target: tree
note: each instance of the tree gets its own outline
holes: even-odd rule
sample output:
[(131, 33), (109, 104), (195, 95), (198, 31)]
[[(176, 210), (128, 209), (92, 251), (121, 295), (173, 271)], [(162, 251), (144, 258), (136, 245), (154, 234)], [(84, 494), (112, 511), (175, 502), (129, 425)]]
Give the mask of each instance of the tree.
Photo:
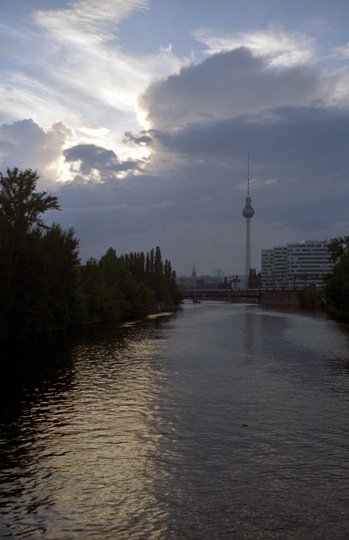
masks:
[(122, 319), (124, 294), (120, 286), (121, 274), (120, 262), (114, 249), (110, 247), (101, 258), (98, 264), (100, 274), (100, 293), (103, 300), (101, 314), (104, 320), (118, 320)]
[(80, 280), (85, 307), (86, 321), (90, 323), (97, 322), (100, 320), (99, 313), (99, 300), (100, 296), (99, 285), (99, 274), (98, 261), (94, 258), (90, 257), (86, 262), (86, 264), (80, 267)]
[(145, 255), (142, 253), (131, 253), (120, 257), (128, 273), (132, 275), (137, 280), (151, 290), (155, 297), (155, 301), (164, 302), (171, 306), (180, 304), (181, 298), (181, 294), (176, 282), (176, 274), (172, 269), (170, 261), (166, 259), (163, 263), (160, 247), (158, 246)]
[(99, 261), (90, 258), (81, 269), (81, 279), (83, 294), (85, 300), (88, 322), (132, 320), (145, 316), (152, 308), (154, 304), (154, 294), (137, 275), (144, 275), (144, 254), (131, 254), (118, 257), (114, 249), (109, 248)]
[(29, 338), (70, 327), (75, 324), (79, 310), (78, 265), (78, 242), (72, 229), (64, 232), (59, 225), (45, 226), (42, 216), (48, 209), (59, 209), (58, 199), (44, 192), (36, 192), (37, 173), (28, 169), (21, 173), (18, 169), (7, 169), (6, 175), (0, 174), (1, 193), (0, 198), (0, 281), (2, 285), (0, 292), (0, 338)]
[(80, 321), (82, 307), (81, 292), (79, 288), (79, 278), (78, 267), (80, 262), (78, 253), (79, 241), (76, 239), (74, 230), (71, 228), (65, 231), (59, 224), (53, 224), (50, 228), (45, 231), (42, 237), (42, 263), (43, 267), (41, 273), (43, 277), (43, 282), (45, 295), (45, 303), (47, 314), (47, 329), (66, 329), (75, 325)]
[(331, 259), (334, 264), (332, 272), (325, 277), (325, 298), (329, 311), (337, 315), (341, 316), (349, 314), (349, 236), (332, 239), (329, 248)]
[(36, 228), (46, 228), (41, 217), (47, 210), (54, 209), (58, 210), (59, 206), (57, 197), (49, 195), (45, 192), (36, 192), (36, 183), (39, 178), (36, 172), (28, 169), (22, 172), (16, 168), (12, 169), (7, 168), (5, 177), (0, 171), (0, 183), (1, 187), (0, 200), (0, 221), (3, 227), (7, 227), (11, 230), (15, 230), (17, 234), (31, 232)]
[(257, 274), (255, 269), (250, 269), (248, 279), (248, 288), (257, 289), (255, 288), (260, 288), (261, 284), (261, 274), (260, 272)]
[(345, 255), (349, 254), (349, 236), (343, 236), (345, 237), (340, 237), (332, 239), (328, 247), (330, 254), (331, 261), (336, 265), (341, 259)]

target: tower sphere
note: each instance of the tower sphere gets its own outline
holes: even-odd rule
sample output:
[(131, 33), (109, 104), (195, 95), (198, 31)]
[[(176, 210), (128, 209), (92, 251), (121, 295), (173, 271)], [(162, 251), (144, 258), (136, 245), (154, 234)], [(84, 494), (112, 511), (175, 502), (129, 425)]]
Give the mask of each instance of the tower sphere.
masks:
[(251, 204), (251, 197), (247, 196), (245, 200), (245, 206), (242, 212), (243, 217), (244, 217), (247, 219), (249, 219), (253, 217), (255, 212)]

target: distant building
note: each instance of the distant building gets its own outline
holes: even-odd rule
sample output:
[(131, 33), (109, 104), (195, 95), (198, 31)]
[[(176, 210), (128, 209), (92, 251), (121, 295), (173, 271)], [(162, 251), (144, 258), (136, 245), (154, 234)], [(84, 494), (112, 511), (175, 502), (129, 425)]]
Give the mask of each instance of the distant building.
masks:
[(247, 288), (247, 281), (245, 275), (235, 275), (224, 277), (224, 272), (220, 269), (216, 269), (216, 275), (212, 276), (210, 275), (197, 275), (193, 270), (190, 276), (181, 276), (177, 277), (177, 284), (183, 291), (194, 290), (202, 292), (206, 290), (209, 291), (220, 289), (243, 289)]
[(184, 290), (199, 290), (197, 291), (206, 290), (210, 290), (220, 288), (222, 287), (225, 281), (224, 277), (220, 276), (216, 276), (204, 275), (197, 276), (196, 272), (192, 272), (191, 276), (183, 276), (177, 277), (177, 285)]
[(279, 289), (288, 288), (303, 289), (312, 284), (323, 286), (323, 277), (332, 270), (333, 264), (330, 259), (330, 254), (328, 250), (329, 241), (306, 241), (299, 243), (291, 243), (286, 246), (275, 247), (271, 249), (262, 250), (262, 289)]

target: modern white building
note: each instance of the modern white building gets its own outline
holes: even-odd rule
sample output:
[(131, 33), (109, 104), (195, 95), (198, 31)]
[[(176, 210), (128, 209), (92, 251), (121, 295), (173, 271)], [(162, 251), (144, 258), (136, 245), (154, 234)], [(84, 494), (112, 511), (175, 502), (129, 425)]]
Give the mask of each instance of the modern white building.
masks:
[(287, 278), (287, 247), (281, 246), (272, 249), (262, 250), (262, 264), (261, 268), (262, 278), (262, 288), (275, 289), (279, 289), (286, 288)]
[(261, 266), (262, 282), (262, 287), (265, 289), (271, 289), (275, 288), (274, 275), (274, 249), (263, 249), (262, 252)]
[(312, 284), (322, 285), (324, 276), (331, 271), (333, 264), (330, 259), (330, 254), (328, 250), (329, 241), (306, 241), (299, 243), (291, 243), (286, 246), (275, 247), (271, 249), (262, 250), (262, 288), (267, 289), (281, 289), (286, 288), (303, 289)]

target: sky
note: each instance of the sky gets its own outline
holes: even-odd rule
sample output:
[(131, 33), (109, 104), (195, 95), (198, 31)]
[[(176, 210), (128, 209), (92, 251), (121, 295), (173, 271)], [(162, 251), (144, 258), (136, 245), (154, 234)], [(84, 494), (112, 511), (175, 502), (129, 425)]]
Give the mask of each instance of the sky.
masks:
[(226, 276), (245, 273), (245, 220), (242, 215), (246, 197), (249, 159), (250, 193), (255, 214), (251, 221), (251, 266), (260, 271), (262, 250), (293, 242), (328, 239), (349, 234), (349, 0), (100, 0), (0, 0), (0, 170), (4, 173), (7, 167), (36, 170), (40, 178), (36, 189), (57, 195), (62, 209), (46, 215), (46, 223), (59, 222), (64, 228), (73, 227), (79, 240), (81, 261), (100, 257), (112, 246), (118, 254), (143, 251), (160, 246), (163, 259), (169, 259), (177, 275), (190, 275), (194, 264), (198, 275), (215, 275), (220, 268)]

